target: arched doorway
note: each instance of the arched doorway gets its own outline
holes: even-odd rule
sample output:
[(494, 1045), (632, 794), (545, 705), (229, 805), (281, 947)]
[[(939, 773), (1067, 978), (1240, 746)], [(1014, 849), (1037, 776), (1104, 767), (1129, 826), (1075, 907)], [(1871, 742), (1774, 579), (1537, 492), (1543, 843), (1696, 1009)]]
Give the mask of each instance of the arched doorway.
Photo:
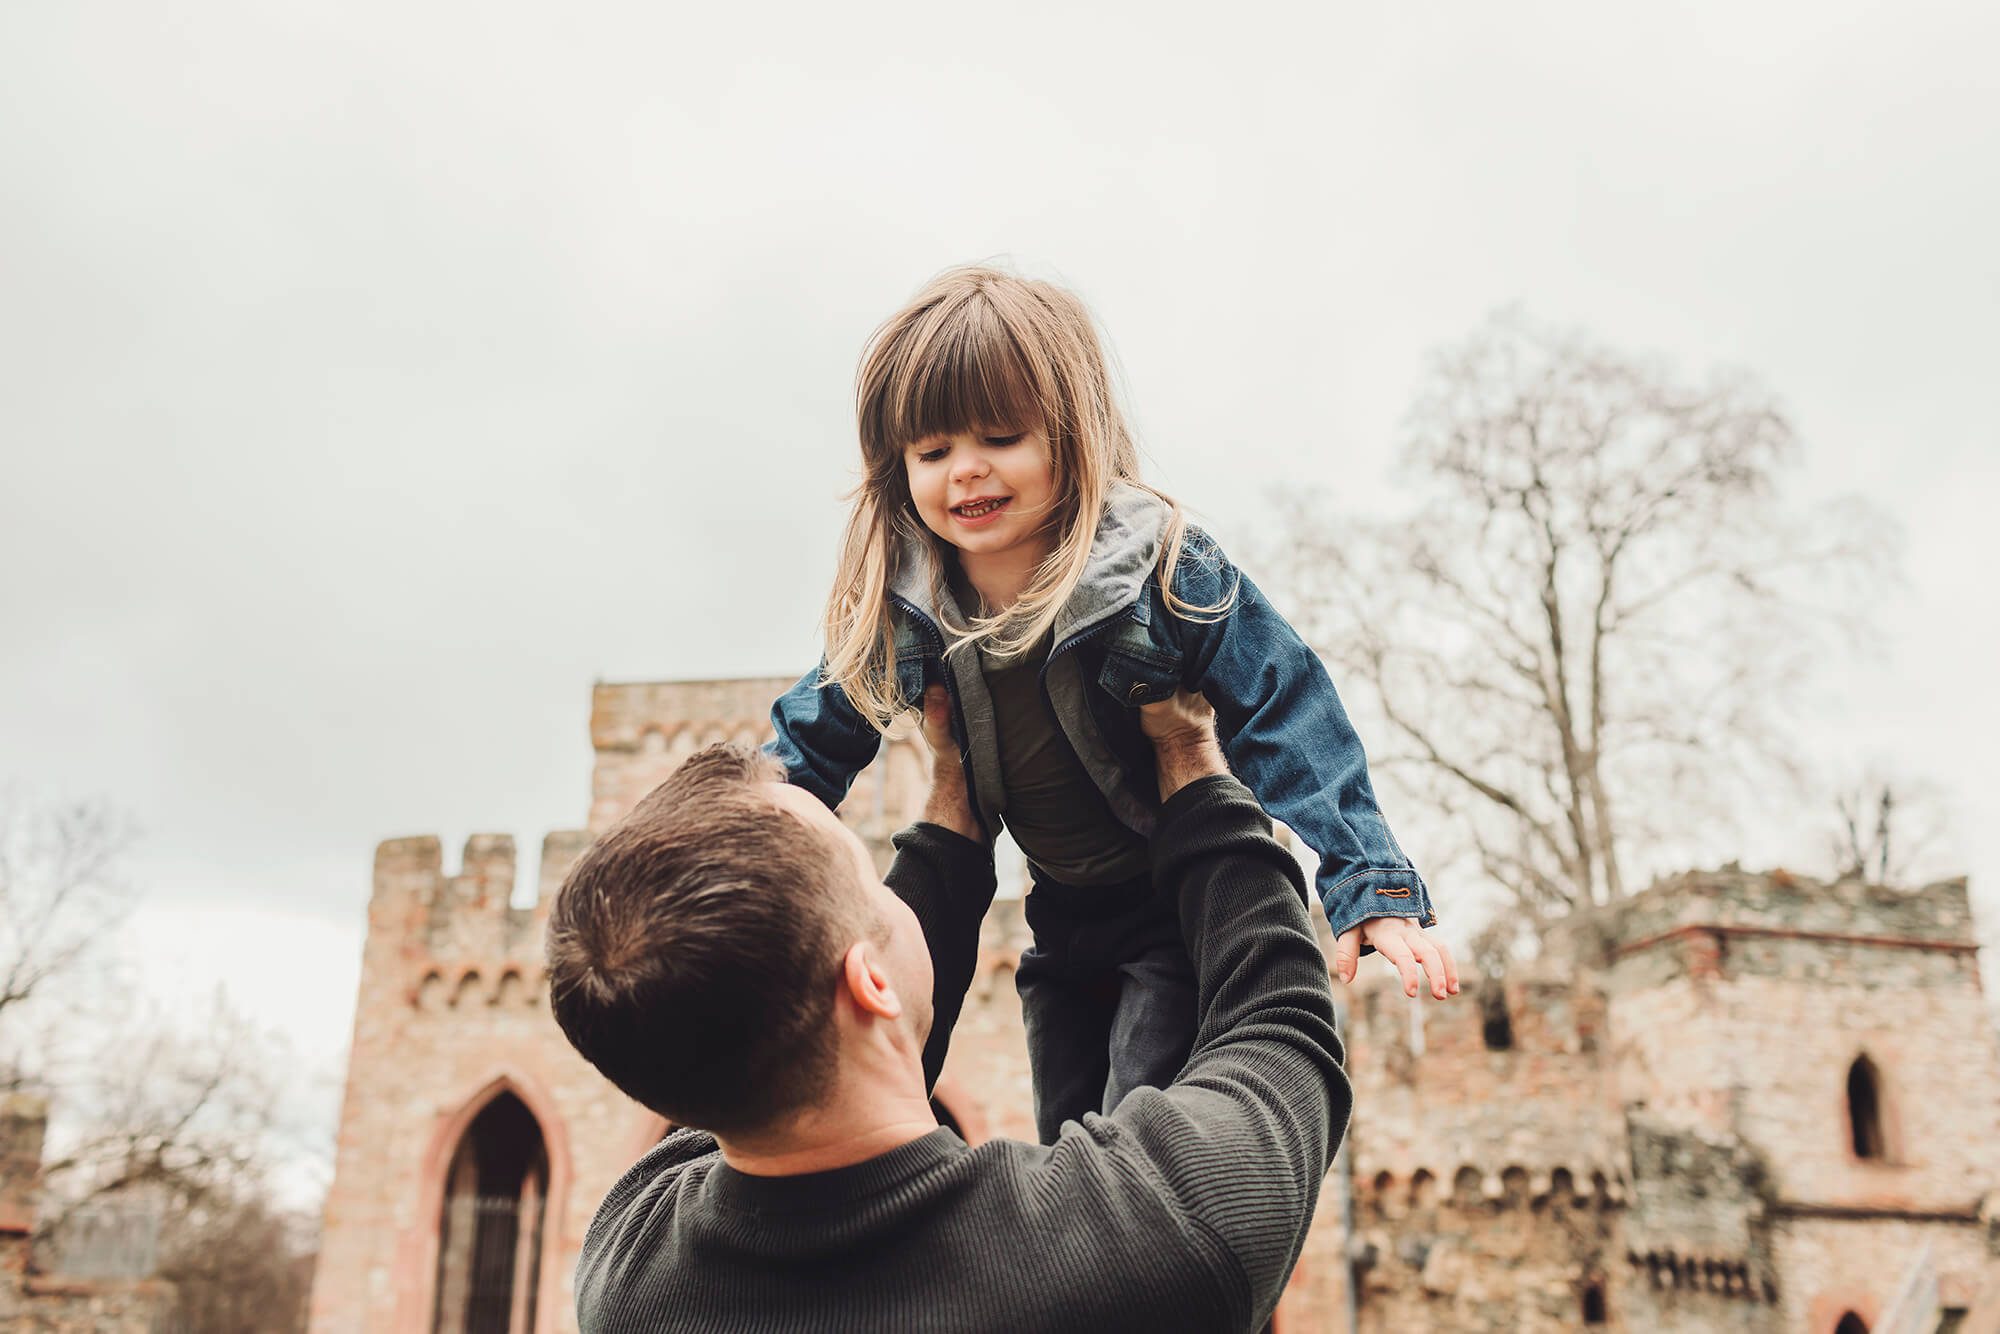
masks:
[(549, 1159), (539, 1126), (527, 1107), (509, 1091), (493, 1097), (466, 1128), (447, 1168), (441, 1214), (432, 1330), (437, 1334), (529, 1334), (535, 1327), (544, 1220), (549, 1183)]

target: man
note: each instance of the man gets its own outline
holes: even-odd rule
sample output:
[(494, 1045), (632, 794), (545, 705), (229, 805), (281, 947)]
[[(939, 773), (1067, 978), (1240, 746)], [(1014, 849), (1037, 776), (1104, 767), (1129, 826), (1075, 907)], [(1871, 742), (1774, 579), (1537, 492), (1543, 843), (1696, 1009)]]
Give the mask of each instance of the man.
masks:
[[(611, 1189), (586, 1235), (575, 1279), (579, 1319), (585, 1334), (678, 1330), (1256, 1330), (1268, 1320), (1296, 1259), (1350, 1106), (1325, 963), (1309, 930), (1301, 872), (1249, 792), (1228, 775), (1205, 704), (1192, 695), (1144, 709), (1143, 726), (1155, 745), (1163, 813), (1150, 850), (1156, 877), (1175, 890), (1200, 989), (1194, 1053), (1170, 1089), (1138, 1088), (1110, 1114), (1067, 1124), (1052, 1146), (993, 1140), (974, 1150), (936, 1122), (928, 1102), (976, 961), (978, 926), (995, 890), (991, 850), (979, 842), (939, 687), (925, 701), (925, 733), (937, 760), (923, 821), (900, 833), (886, 884), (852, 831), (755, 751), (719, 745), (696, 755), (591, 848), (563, 885), (549, 927), (552, 1007), (571, 1043), (624, 1091), (680, 1126)], [(1457, 990), (1449, 952), (1429, 947), (1433, 995)]]

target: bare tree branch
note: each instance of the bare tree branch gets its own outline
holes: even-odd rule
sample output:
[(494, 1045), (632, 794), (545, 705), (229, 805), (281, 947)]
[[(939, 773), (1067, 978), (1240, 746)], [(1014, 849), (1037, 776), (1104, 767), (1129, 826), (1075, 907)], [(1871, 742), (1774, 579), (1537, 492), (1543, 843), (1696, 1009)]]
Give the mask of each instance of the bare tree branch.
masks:
[(1342, 682), (1387, 728), (1376, 761), (1406, 795), (1433, 804), (1455, 790), (1470, 803), (1457, 811), (1480, 869), (1536, 921), (1625, 894), (1633, 871), (1654, 871), (1727, 821), (1763, 784), (1796, 768), (1785, 725), (1796, 685), (1830, 635), (1859, 626), (1868, 595), (1894, 571), (1884, 520), (1854, 503), (1797, 514), (1779, 505), (1783, 468), (1798, 450), (1789, 424), (1764, 390), (1742, 374), (1689, 382), (1654, 364), (1506, 312), (1435, 358), (1407, 419), (1403, 467), (1427, 497), (1413, 515), (1330, 525), (1324, 507), (1296, 494), (1284, 503), (1277, 577), (1301, 628)]
[(50, 804), (31, 801), (22, 789), (0, 787), (0, 1088), (9, 1087), (21, 1078), (14, 1034), (22, 1008), (54, 981), (76, 973), (116, 930), (130, 910), (133, 895), (117, 869), (133, 837), (128, 822), (102, 803)]

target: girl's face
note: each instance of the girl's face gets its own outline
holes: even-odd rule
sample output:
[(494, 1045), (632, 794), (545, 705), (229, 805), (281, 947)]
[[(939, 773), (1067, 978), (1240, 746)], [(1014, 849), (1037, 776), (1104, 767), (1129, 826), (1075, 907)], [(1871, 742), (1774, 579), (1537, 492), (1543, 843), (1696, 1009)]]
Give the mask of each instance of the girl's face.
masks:
[(1003, 435), (962, 433), (932, 436), (912, 443), (904, 451), (905, 471), (912, 500), (926, 528), (970, 557), (981, 557), (1009, 553), (1045, 556), (1054, 542), (1051, 511), (1055, 496), (1049, 441), (1040, 428)]

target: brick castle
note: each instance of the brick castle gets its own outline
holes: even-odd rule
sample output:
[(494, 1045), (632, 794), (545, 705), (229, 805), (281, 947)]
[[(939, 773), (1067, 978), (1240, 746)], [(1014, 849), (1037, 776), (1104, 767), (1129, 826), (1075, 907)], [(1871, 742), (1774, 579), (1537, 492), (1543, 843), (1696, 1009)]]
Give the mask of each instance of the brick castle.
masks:
[[(1357, 1113), (1276, 1322), (1280, 1331), (1404, 1329), (1690, 1331), (2000, 1331), (2000, 1058), (1985, 1010), (1964, 881), (1906, 891), (1730, 870), (1669, 880), (1568, 928), (1535, 965), (1502, 982), (1473, 979), (1449, 1005), (1407, 1002), (1383, 973), (1342, 994)], [(510, 907), (517, 864), (511, 838), (475, 835), (449, 875), (436, 838), (394, 839), (379, 846), (337, 1155), (311, 1309), (314, 1334), (557, 1334), (575, 1329), (569, 1273), (590, 1215), (611, 1182), (666, 1129), (574, 1056), (548, 1015), (541, 959), (543, 922), (554, 889), (586, 845), (693, 751), (717, 739), (763, 740), (768, 706), (787, 680), (598, 685), (590, 719), (595, 758), (588, 827), (544, 840), (533, 908)], [(1001, 898), (987, 920), (981, 962), (939, 1091), (939, 1105), (967, 1139), (1032, 1135), (1025, 1051), (1011, 971), (1026, 938), (1017, 899)], [(889, 742), (840, 812), (878, 852), (921, 804), (928, 761), (913, 738)]]

